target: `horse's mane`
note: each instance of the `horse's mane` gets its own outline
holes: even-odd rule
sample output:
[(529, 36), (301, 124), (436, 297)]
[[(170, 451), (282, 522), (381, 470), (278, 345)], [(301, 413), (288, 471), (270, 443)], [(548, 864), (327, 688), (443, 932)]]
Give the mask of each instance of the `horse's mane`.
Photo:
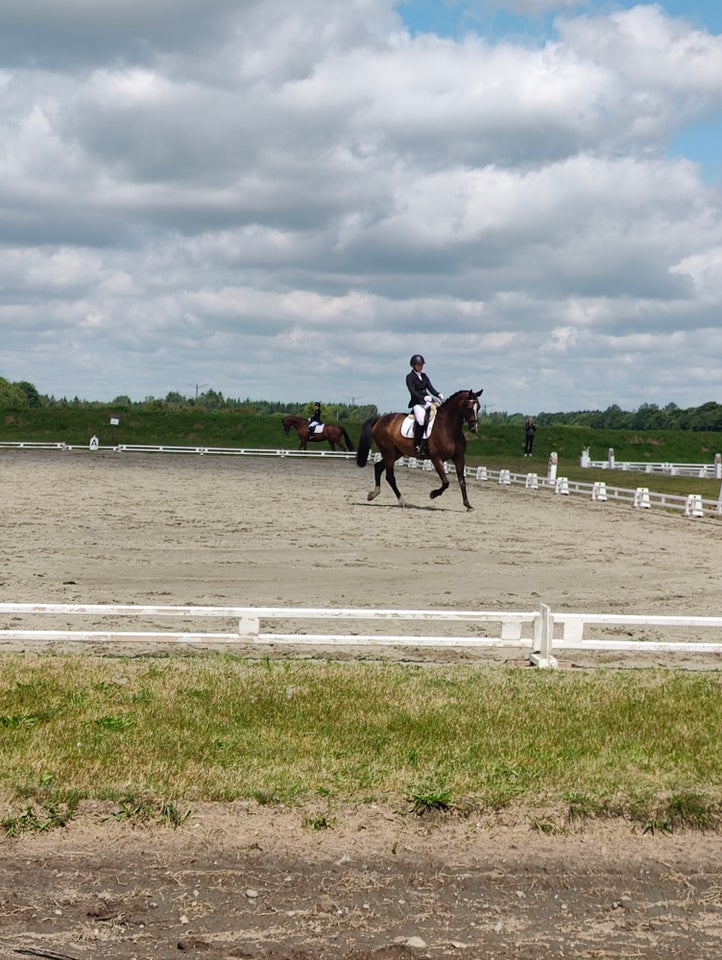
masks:
[(461, 394), (468, 396), (471, 391), (466, 389), (461, 389), (452, 394), (445, 399), (441, 405), (443, 407), (447, 405), (451, 405), (451, 402), (458, 398)]

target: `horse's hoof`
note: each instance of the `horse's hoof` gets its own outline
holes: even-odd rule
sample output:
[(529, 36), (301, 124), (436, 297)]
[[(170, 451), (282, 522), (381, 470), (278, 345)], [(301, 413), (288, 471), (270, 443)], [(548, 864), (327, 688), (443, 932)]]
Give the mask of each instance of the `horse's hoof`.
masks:
[(368, 493), (367, 498), (368, 501), (371, 501), (378, 497), (380, 493), (380, 488), (376, 488)]
[(466, 508), (467, 512), (472, 512), (474, 508), (470, 505), (467, 505)]

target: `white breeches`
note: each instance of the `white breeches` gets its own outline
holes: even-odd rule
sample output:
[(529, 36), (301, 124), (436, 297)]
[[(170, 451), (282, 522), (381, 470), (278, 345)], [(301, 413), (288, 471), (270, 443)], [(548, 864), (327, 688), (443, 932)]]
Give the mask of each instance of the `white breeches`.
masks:
[(428, 406), (424, 404), (415, 404), (413, 407), (413, 411), (415, 418), (418, 423), (423, 425), (425, 423)]

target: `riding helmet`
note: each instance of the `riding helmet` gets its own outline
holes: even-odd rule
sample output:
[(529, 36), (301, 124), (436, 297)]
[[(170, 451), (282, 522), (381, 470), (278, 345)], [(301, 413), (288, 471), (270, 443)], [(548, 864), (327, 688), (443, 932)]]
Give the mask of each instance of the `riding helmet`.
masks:
[(422, 355), (417, 354), (410, 357), (410, 365), (413, 366), (418, 364), (425, 365), (425, 361)]

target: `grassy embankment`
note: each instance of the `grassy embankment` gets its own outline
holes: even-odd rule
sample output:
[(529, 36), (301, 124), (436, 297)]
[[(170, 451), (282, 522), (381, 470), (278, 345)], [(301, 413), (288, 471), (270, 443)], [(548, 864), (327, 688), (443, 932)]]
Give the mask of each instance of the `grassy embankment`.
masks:
[(719, 732), (722, 727), (722, 700), (719, 675), (660, 671), (533, 672), (495, 667), (448, 666), (432, 670), (407, 664), (248, 662), (231, 655), (135, 659), (5, 654), (0, 689), (0, 793), (6, 813), (1, 823), (8, 833), (61, 825), (84, 797), (111, 802), (111, 816), (176, 821), (193, 802), (255, 799), (262, 803), (302, 803), (309, 816), (328, 825), (341, 804), (379, 802), (420, 813), (433, 808), (472, 813), (521, 805), (531, 825), (548, 832), (565, 831), (575, 819), (599, 816), (623, 817), (643, 830), (670, 831), (682, 826), (718, 829), (722, 810), (722, 768)]

